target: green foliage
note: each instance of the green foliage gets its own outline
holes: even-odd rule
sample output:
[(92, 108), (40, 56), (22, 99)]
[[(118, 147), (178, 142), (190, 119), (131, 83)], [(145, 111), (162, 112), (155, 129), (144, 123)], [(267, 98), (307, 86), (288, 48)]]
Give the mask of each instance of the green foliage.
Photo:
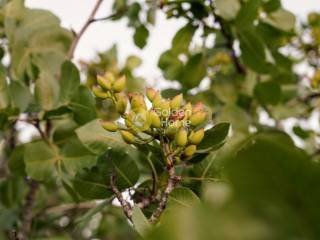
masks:
[(149, 1), (114, 0), (110, 17), (88, 19), (89, 26), (99, 21), (125, 21), (133, 34), (130, 40), (140, 49), (145, 48), (161, 13), (172, 22), (177, 19), (185, 24), (168, 41), (172, 45), (158, 57), (158, 66), (165, 80), (179, 82), (174, 88), (170, 81), (162, 86), (162, 93), (152, 88), (143, 89), (150, 83), (136, 72), (144, 60), (129, 54), (126, 59), (119, 61), (117, 45), (99, 53), (93, 60), (85, 61), (71, 58), (73, 49), (77, 46), (80, 35), (60, 26), (60, 19), (49, 11), (26, 8), (24, 0), (5, 0), (0, 3), (0, 239), (10, 239), (15, 231), (25, 239), (168, 239), (172, 240), (253, 239), (318, 239), (320, 235), (319, 221), (320, 211), (318, 205), (320, 201), (319, 132), (314, 125), (318, 116), (320, 77), (319, 67), (320, 45), (320, 12), (311, 12), (305, 22), (284, 8), (280, 0), (241, 0)]

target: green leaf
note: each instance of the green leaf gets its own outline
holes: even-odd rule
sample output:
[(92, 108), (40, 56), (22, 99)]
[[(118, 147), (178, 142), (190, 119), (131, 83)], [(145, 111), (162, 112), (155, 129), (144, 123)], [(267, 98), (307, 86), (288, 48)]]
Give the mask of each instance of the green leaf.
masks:
[(131, 155), (123, 151), (117, 150), (109, 150), (103, 155), (99, 158), (98, 165), (90, 169), (85, 169), (77, 174), (74, 180), (74, 186), (76, 190), (82, 197), (90, 199), (102, 199), (110, 196), (113, 194), (110, 189), (110, 175), (112, 171), (115, 171), (116, 177), (116, 183), (117, 187), (121, 190), (131, 187), (135, 185), (139, 178), (139, 170)]
[(52, 177), (56, 175), (55, 166), (58, 160), (59, 160), (59, 156), (57, 150), (53, 148), (43, 141), (37, 141), (26, 144), (25, 149), (24, 156), (27, 174), (33, 179), (36, 180), (43, 181), (51, 179)]
[(29, 9), (24, 7), (20, 1), (13, 1), (6, 6), (5, 17), (5, 31), (8, 38), (10, 46), (9, 47), (12, 59), (12, 73), (13, 77), (20, 80), (25, 78), (34, 79), (38, 77), (34, 74), (34, 67), (51, 74), (58, 74), (61, 63), (64, 61), (65, 55), (73, 38), (71, 32), (60, 27), (60, 22), (58, 18), (48, 11), (36, 9)]
[(188, 24), (183, 27), (177, 32), (172, 41), (172, 52), (175, 54), (179, 54), (185, 52), (187, 52), (191, 41), (196, 30), (196, 27), (195, 27), (188, 23)]
[(74, 94), (69, 104), (70, 109), (73, 111), (74, 115), (74, 120), (80, 125), (82, 125), (96, 118), (95, 101), (95, 100), (90, 90), (85, 86), (80, 85)]
[(84, 168), (90, 168), (96, 165), (97, 159), (97, 157), (93, 155), (84, 147), (77, 137), (72, 137), (68, 139), (68, 141), (61, 147), (60, 152), (60, 159), (68, 171), (72, 172), (76, 172)]
[(133, 224), (135, 229), (141, 236), (145, 236), (145, 235), (151, 228), (151, 226), (148, 220), (143, 213), (139, 207), (135, 206), (133, 207), (132, 218)]
[(94, 120), (81, 127), (76, 130), (76, 133), (80, 140), (89, 150), (95, 154), (100, 155), (106, 152), (108, 148), (112, 148), (122, 150), (126, 149), (131, 148), (128, 144), (123, 141), (119, 133), (117, 132), (109, 132), (102, 128), (100, 122), (99, 124), (99, 120)]
[(229, 132), (230, 128), (230, 124), (228, 123), (219, 123), (211, 128), (211, 129), (205, 131), (205, 135), (203, 140), (202, 141), (198, 146), (198, 149), (215, 149), (223, 145), (224, 144)]
[(149, 32), (147, 28), (143, 25), (139, 25), (141, 26), (137, 27), (133, 37), (134, 37), (134, 41), (135, 45), (139, 47), (140, 49), (144, 48), (147, 43), (148, 35), (149, 37)]
[(25, 168), (24, 157), (25, 145), (20, 145), (16, 147), (12, 153), (11, 152), (10, 158), (8, 163), (10, 171), (14, 176), (24, 176), (26, 175)]
[(109, 180), (108, 178), (108, 174), (109, 173), (102, 171), (106, 169), (101, 169), (97, 167), (95, 167), (91, 169), (85, 169), (78, 173), (73, 181), (73, 185), (77, 193), (79, 193), (81, 197), (85, 198), (86, 199), (104, 199), (109, 197), (112, 196), (112, 192), (111, 192), (109, 187), (107, 184)]
[(185, 66), (184, 67), (182, 74), (179, 80), (183, 86), (184, 87), (188, 89), (191, 89), (199, 85), (202, 79), (206, 76), (207, 71), (206, 62), (201, 52), (190, 57)]
[(24, 187), (25, 187), (23, 179), (24, 178), (10, 177), (4, 181), (0, 182), (0, 201), (1, 205), (3, 205), (9, 208), (14, 206), (22, 202), (24, 194)]
[(247, 29), (252, 27), (254, 21), (258, 16), (259, 10), (259, 6), (260, 8), (262, 0), (247, 0), (241, 8), (237, 17), (235, 20), (235, 23), (238, 30), (243, 29)]
[(35, 96), (37, 101), (42, 108), (47, 111), (51, 110), (57, 106), (59, 95), (59, 86), (57, 80), (50, 74), (46, 72), (41, 72), (40, 77), (36, 80), (35, 89)]
[(259, 73), (266, 73), (271, 69), (269, 69), (267, 64), (266, 59), (265, 47), (263, 41), (258, 37), (256, 33), (250, 30), (245, 30), (247, 31), (243, 31), (239, 32), (240, 50), (241, 48), (241, 56), (245, 64), (253, 70)]
[(198, 197), (194, 192), (187, 188), (181, 187), (177, 188), (175, 188), (172, 192), (169, 197), (168, 208), (166, 209), (173, 211), (177, 207), (181, 207), (185, 208), (186, 207), (188, 208), (200, 203), (200, 199)]
[(174, 80), (179, 79), (180, 76), (183, 70), (183, 64), (178, 58), (178, 57), (173, 51), (169, 50), (163, 53), (162, 53), (159, 59), (158, 65), (159, 67), (163, 72), (165, 78), (169, 80)]
[(269, 104), (274, 105), (278, 104), (281, 100), (282, 95), (281, 88), (279, 84), (273, 81), (269, 81), (265, 82), (259, 82), (256, 86), (254, 92), (254, 93), (256, 97), (261, 103), (266, 105)]
[(8, 107), (9, 103), (9, 97), (7, 84), (4, 66), (0, 65), (0, 109), (4, 109)]
[(25, 148), (24, 159), (25, 159), (26, 169), (27, 174), (33, 178), (33, 179), (43, 181), (48, 180), (52, 177), (58, 175), (57, 172), (61, 168), (61, 165), (63, 165), (70, 175), (71, 174), (85, 168), (91, 167), (96, 164), (96, 157), (89, 153), (87, 149), (84, 148), (76, 138), (70, 138), (66, 144), (61, 147), (61, 149), (54, 145), (49, 145), (43, 141), (38, 141), (27, 144)]
[(281, 8), (276, 11), (269, 14), (267, 18), (263, 20), (265, 21), (265, 22), (277, 28), (287, 32), (294, 30), (296, 21), (295, 15), (290, 12)]
[(62, 64), (61, 68), (60, 85), (60, 101), (65, 102), (66, 102), (71, 99), (75, 92), (75, 88), (76, 90), (80, 84), (80, 77), (79, 72), (76, 66), (70, 61), (66, 61)]
[(24, 112), (28, 107), (31, 101), (32, 101), (32, 97), (31, 93), (29, 89), (24, 83), (16, 81), (11, 81), (10, 85), (9, 86), (11, 98), (11, 107), (19, 109), (20, 112)]
[(241, 9), (241, 5), (239, 0), (217, 0), (215, 1), (215, 5), (217, 12), (217, 14), (226, 20), (230, 20), (234, 19), (237, 15), (240, 9)]

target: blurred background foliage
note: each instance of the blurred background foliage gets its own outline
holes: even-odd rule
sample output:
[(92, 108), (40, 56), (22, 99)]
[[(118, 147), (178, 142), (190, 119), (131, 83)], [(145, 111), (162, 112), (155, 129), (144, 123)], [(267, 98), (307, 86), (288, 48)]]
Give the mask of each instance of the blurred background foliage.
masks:
[[(137, 149), (124, 144), (117, 135), (106, 134), (97, 123), (96, 118), (113, 120), (119, 118), (111, 102), (95, 99), (89, 89), (96, 84), (96, 75), (109, 71), (118, 76), (125, 74), (128, 80), (128, 92), (143, 91), (149, 80), (137, 75), (135, 70), (144, 61), (137, 56), (129, 56), (124, 64), (119, 64), (116, 45), (100, 54), (93, 61), (72, 63), (67, 54), (75, 36), (72, 31), (61, 27), (59, 19), (48, 11), (25, 8), (23, 0), (1, 0), (0, 5), (0, 148), (0, 239), (7, 239), (21, 229), (29, 234), (29, 239), (138, 239), (142, 236), (146, 239), (200, 240), (225, 239), (320, 239), (319, 211), (320, 193), (319, 142), (320, 50), (320, 13), (310, 13), (306, 22), (297, 21), (293, 14), (282, 8), (281, 0), (213, 0), (145, 1), (113, 0), (113, 15), (95, 21), (116, 21), (127, 18), (128, 28), (134, 28), (133, 42), (141, 49), (148, 43), (149, 30), (157, 26), (157, 12), (162, 11), (169, 18), (183, 18), (188, 22), (175, 34), (170, 48), (159, 57), (158, 65), (168, 83), (163, 88), (163, 95), (170, 98), (181, 92), (192, 104), (202, 100), (212, 113), (213, 133), (206, 138), (206, 144), (214, 147), (213, 151), (193, 159), (178, 170), (183, 180), (170, 196), (169, 204), (160, 224), (151, 228), (144, 220), (156, 206), (151, 205), (135, 215), (136, 229), (129, 224), (118, 205), (114, 204), (107, 172), (115, 166), (122, 173), (117, 183), (120, 189), (127, 192), (133, 200), (148, 196), (151, 187), (150, 162), (159, 179), (159, 186), (168, 179), (153, 145), (147, 145)], [(22, 129), (33, 128), (38, 131), (26, 139), (21, 135)], [(203, 44), (196, 44), (194, 40), (199, 35)]]

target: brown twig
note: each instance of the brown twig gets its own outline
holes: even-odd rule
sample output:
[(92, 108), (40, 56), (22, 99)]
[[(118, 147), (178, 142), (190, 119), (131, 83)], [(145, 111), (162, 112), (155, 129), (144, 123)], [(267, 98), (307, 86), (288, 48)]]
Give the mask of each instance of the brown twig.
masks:
[(114, 171), (111, 173), (110, 180), (110, 184), (112, 192), (113, 192), (120, 203), (122, 207), (124, 213), (128, 219), (132, 222), (132, 208), (130, 204), (123, 198), (122, 194), (118, 188), (117, 189), (116, 182), (116, 175)]
[(29, 233), (30, 233), (32, 221), (32, 212), (36, 195), (39, 188), (39, 183), (33, 180), (28, 180), (29, 188), (29, 190), (26, 196), (25, 201), (23, 208), (22, 217), (22, 228), (18, 236), (20, 240), (26, 240)]
[(95, 16), (103, 1), (104, 0), (97, 0), (97, 1), (92, 11), (87, 20), (81, 29), (76, 35), (72, 43), (67, 56), (68, 56), (69, 59), (72, 59), (74, 55), (75, 50), (82, 36), (93, 21)]
[(210, 7), (212, 11), (214, 17), (214, 21), (220, 26), (221, 32), (225, 38), (227, 42), (226, 41), (226, 46), (231, 52), (231, 57), (234, 65), (238, 73), (243, 74), (247, 73), (246, 72), (245, 68), (240, 62), (233, 46), (234, 44), (234, 39), (232, 35), (227, 29), (225, 25), (225, 23), (223, 19), (215, 13), (215, 8), (212, 0), (210, 0)]

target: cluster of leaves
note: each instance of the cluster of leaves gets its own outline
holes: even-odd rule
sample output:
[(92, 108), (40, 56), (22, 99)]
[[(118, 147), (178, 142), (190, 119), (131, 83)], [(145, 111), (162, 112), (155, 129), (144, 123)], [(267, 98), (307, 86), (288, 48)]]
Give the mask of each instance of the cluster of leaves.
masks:
[[(320, 41), (320, 13), (310, 13), (307, 22), (298, 25), (293, 14), (282, 8), (281, 0), (228, 0), (140, 1), (114, 0), (113, 14), (107, 18), (95, 19), (89, 22), (128, 19), (128, 26), (135, 29), (133, 40), (138, 48), (146, 47), (150, 27), (155, 26), (155, 14), (160, 11), (170, 18), (184, 19), (186, 23), (174, 36), (171, 47), (160, 56), (158, 65), (165, 79), (178, 82), (178, 87), (166, 89), (161, 93), (150, 88), (145, 92), (149, 102), (145, 101), (142, 78), (135, 75), (134, 71), (142, 62), (137, 56), (129, 56), (123, 66), (118, 65), (116, 46), (101, 54), (95, 62), (80, 62), (85, 80), (80, 81), (80, 73), (69, 57), (68, 51), (78, 36), (60, 26), (60, 20), (48, 11), (25, 8), (23, 0), (8, 0), (0, 2), (0, 134), (1, 138), (0, 171), (0, 239), (17, 234), (18, 239), (31, 238), (88, 239), (135, 239), (142, 236), (147, 239), (317, 239), (319, 235), (319, 193), (316, 187), (320, 182), (318, 132), (305, 124), (317, 115), (319, 91)], [(34, 130), (29, 140), (23, 136), (30, 130)], [(294, 71), (302, 65), (307, 71)], [(182, 121), (188, 121), (191, 125), (182, 127)], [(213, 127), (206, 126), (205, 117)], [(293, 137), (301, 148), (295, 146)], [(169, 119), (174, 125), (167, 124)]]

